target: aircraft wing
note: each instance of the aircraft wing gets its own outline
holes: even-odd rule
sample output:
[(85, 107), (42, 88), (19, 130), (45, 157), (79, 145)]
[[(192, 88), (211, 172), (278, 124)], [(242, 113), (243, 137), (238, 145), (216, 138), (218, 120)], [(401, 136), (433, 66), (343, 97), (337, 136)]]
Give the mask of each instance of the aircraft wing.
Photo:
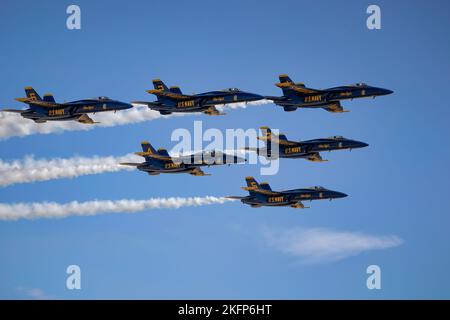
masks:
[(225, 115), (225, 113), (222, 113), (213, 106), (212, 106), (207, 109), (203, 110), (202, 112), (208, 115), (214, 116), (221, 115)]
[(295, 208), (301, 208), (299, 209), (309, 208), (308, 206), (304, 206), (304, 204), (300, 201), (297, 202), (290, 205), (292, 206), (290, 207)]
[(340, 103), (341, 102), (337, 102), (335, 103), (334, 103), (327, 105), (324, 106), (323, 109), (329, 112), (337, 113), (348, 112), (349, 112), (348, 110), (344, 110)]
[(317, 152), (309, 154), (307, 158), (306, 159), (313, 162), (326, 162), (329, 160), (325, 160), (321, 157), (320, 153)]
[(193, 96), (176, 93), (170, 91), (166, 91), (154, 89), (150, 89), (152, 90), (147, 90), (148, 93), (153, 94), (157, 96), (169, 97), (170, 98), (178, 100), (183, 100), (193, 98)]
[(196, 176), (209, 176), (212, 174), (206, 174), (199, 168), (197, 167), (191, 171), (190, 174)]
[(100, 122), (97, 122), (90, 118), (87, 114), (84, 114), (80, 116), (77, 121), (84, 124), (95, 124)]

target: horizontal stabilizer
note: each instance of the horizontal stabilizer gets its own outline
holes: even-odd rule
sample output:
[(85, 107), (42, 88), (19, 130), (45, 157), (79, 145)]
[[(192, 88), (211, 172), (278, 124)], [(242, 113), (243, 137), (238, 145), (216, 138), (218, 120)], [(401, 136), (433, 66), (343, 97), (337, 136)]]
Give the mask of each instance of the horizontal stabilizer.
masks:
[(279, 192), (275, 192), (259, 188), (255, 187), (241, 187), (243, 190), (250, 191), (261, 194), (266, 195), (277, 195), (281, 194)]
[(140, 163), (120, 163), (120, 165), (129, 166), (136, 166), (136, 167), (142, 164)]
[(141, 152), (136, 152), (133, 154), (135, 154), (139, 156), (153, 158), (159, 160), (171, 160), (171, 157), (169, 156), (163, 156), (155, 153)]
[(266, 126), (262, 126), (264, 127), (260, 127), (263, 136), (257, 138), (258, 140), (265, 141), (270, 141), (273, 143), (286, 146), (294, 146), (299, 144), (296, 142), (287, 140), (287, 139), (286, 135), (282, 134), (277, 135), (273, 133), (271, 129)]
[(157, 96), (167, 97), (176, 100), (181, 100), (190, 99), (191, 97), (190, 95), (186, 95), (175, 93), (168, 91), (164, 91), (155, 89), (152, 89), (145, 91), (151, 94), (153, 94)]
[(7, 112), (18, 113), (22, 113), (27, 110), (8, 109), (1, 109), (0, 111), (3, 112)]
[(279, 87), (283, 89), (287, 89), (304, 94), (320, 93), (319, 92), (321, 91), (319, 90), (307, 88), (306, 87), (295, 84), (289, 83), (277, 83), (276, 86)]
[(135, 106), (141, 106), (156, 107), (161, 105), (161, 103), (160, 102), (156, 102), (140, 101), (132, 101), (131, 104)]

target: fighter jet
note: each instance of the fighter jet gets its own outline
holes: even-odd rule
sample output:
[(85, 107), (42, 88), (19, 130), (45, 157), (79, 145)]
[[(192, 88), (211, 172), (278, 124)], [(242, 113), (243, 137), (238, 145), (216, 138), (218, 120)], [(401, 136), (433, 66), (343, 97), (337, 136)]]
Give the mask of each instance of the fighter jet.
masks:
[(141, 163), (119, 163), (122, 165), (133, 166), (142, 171), (146, 172), (150, 175), (158, 175), (161, 173), (188, 173), (195, 176), (206, 176), (211, 174), (206, 174), (199, 168), (203, 166), (210, 166), (245, 162), (245, 159), (218, 151), (212, 150), (183, 156), (171, 157), (166, 149), (161, 148), (156, 151), (149, 142), (143, 141), (141, 144), (143, 152), (136, 152), (135, 154), (145, 158), (145, 162)]
[(327, 138), (323, 138), (301, 141), (291, 141), (287, 139), (286, 135), (283, 134), (275, 135), (269, 127), (264, 126), (260, 128), (264, 136), (258, 137), (258, 140), (265, 141), (266, 146), (262, 148), (256, 148), (246, 147), (245, 150), (250, 151), (257, 152), (258, 155), (263, 156), (269, 159), (284, 158), (303, 158), (315, 162), (319, 162), (328, 161), (322, 159), (320, 152), (326, 151), (343, 150), (347, 149), (351, 151), (353, 149), (367, 147), (368, 144), (358, 141), (347, 139), (341, 136), (335, 136)]
[(293, 208), (310, 208), (303, 205), (302, 201), (307, 201), (329, 199), (330, 201), (333, 199), (346, 197), (347, 195), (344, 193), (330, 190), (323, 187), (317, 186), (309, 188), (296, 189), (281, 191), (273, 191), (267, 182), (261, 183), (259, 184), (252, 176), (246, 177), (247, 187), (242, 187), (242, 189), (249, 191), (249, 196), (242, 197), (240, 196), (229, 196), (225, 198), (241, 200), (242, 203), (247, 204), (254, 208), (265, 206), (289, 206)]
[(341, 105), (340, 101), (357, 98), (373, 97), (391, 94), (393, 91), (386, 89), (375, 87), (373, 87), (363, 83), (359, 83), (352, 85), (342, 86), (320, 90), (306, 87), (303, 83), (295, 83), (290, 79), (288, 75), (280, 75), (279, 78), (280, 82), (275, 84), (277, 86), (281, 88), (283, 92), (283, 96), (279, 97), (267, 96), (265, 98), (272, 101), (276, 104), (283, 107), (285, 111), (294, 111), (298, 108), (322, 108), (327, 111), (336, 113), (347, 112)]
[(152, 102), (140, 101), (134, 101), (133, 104), (146, 105), (153, 110), (159, 111), (161, 115), (168, 115), (172, 113), (178, 113), (201, 112), (208, 115), (223, 115), (214, 106), (232, 103), (256, 101), (264, 99), (263, 96), (242, 91), (236, 88), (232, 88), (219, 91), (215, 91), (198, 94), (188, 95), (181, 92), (180, 88), (174, 86), (169, 88), (159, 79), (153, 80), (154, 89), (146, 91), (157, 96), (157, 101)]
[(62, 103), (56, 103), (52, 94), (45, 94), (42, 99), (36, 91), (31, 87), (26, 87), (25, 90), (26, 94), (26, 98), (16, 98), (17, 101), (25, 103), (29, 105), (29, 108), (24, 110), (8, 109), (4, 109), (0, 110), (4, 112), (11, 112), (18, 113), (24, 118), (33, 120), (37, 123), (43, 123), (47, 121), (64, 121), (73, 120), (85, 124), (92, 124), (96, 123), (86, 113), (92, 113), (108, 111), (117, 111), (132, 108), (131, 104), (125, 103), (118, 101), (112, 100), (106, 97), (101, 97)]

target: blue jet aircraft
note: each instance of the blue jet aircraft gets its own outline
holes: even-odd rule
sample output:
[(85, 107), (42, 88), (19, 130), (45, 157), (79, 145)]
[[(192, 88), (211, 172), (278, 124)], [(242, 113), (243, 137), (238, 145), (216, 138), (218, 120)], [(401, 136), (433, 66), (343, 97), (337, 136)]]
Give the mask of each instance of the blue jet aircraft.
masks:
[(303, 83), (294, 83), (288, 75), (279, 75), (280, 82), (275, 84), (284, 91), (282, 97), (266, 96), (265, 98), (284, 108), (284, 111), (294, 111), (298, 108), (321, 108), (327, 111), (337, 113), (346, 112), (349, 110), (344, 110), (340, 102), (342, 100), (351, 100), (357, 98), (375, 97), (394, 93), (391, 90), (375, 87), (362, 83), (351, 85), (342, 86), (325, 89), (315, 89), (306, 87)]
[(329, 199), (330, 201), (333, 199), (347, 197), (345, 193), (334, 191), (318, 186), (307, 188), (296, 189), (281, 191), (273, 191), (267, 182), (259, 184), (253, 177), (246, 177), (247, 187), (241, 187), (249, 192), (249, 196), (229, 196), (225, 198), (240, 200), (243, 203), (249, 205), (254, 208), (265, 206), (274, 207), (285, 206), (289, 206), (293, 208), (306, 208), (302, 202), (303, 201), (307, 201)]
[(37, 123), (43, 123), (47, 121), (68, 121), (70, 120), (77, 121), (84, 124), (92, 124), (96, 123), (86, 114), (101, 112), (122, 110), (132, 108), (131, 104), (126, 103), (110, 99), (106, 97), (101, 97), (62, 103), (56, 103), (52, 94), (45, 94), (42, 99), (37, 92), (31, 87), (26, 87), (25, 90), (26, 94), (26, 98), (16, 98), (17, 101), (28, 104), (29, 108), (24, 110), (10, 109), (3, 109), (2, 112), (11, 112), (20, 114), (24, 118), (33, 120)]

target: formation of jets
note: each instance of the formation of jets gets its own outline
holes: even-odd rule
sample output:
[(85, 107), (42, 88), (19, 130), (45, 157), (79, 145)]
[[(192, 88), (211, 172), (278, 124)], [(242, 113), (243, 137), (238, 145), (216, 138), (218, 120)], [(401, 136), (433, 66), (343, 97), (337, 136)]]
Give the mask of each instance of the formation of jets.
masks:
[[(233, 88), (196, 94), (183, 94), (179, 87), (168, 87), (159, 79), (153, 80), (154, 89), (146, 91), (156, 96), (156, 101), (135, 101), (128, 103), (110, 99), (104, 96), (62, 103), (57, 103), (52, 94), (46, 94), (42, 97), (31, 87), (25, 87), (26, 98), (15, 99), (28, 105), (28, 109), (4, 109), (0, 111), (18, 113), (24, 118), (32, 120), (36, 123), (44, 123), (48, 121), (75, 121), (85, 124), (93, 124), (97, 123), (87, 115), (99, 112), (116, 111), (129, 109), (136, 105), (143, 105), (163, 115), (169, 115), (173, 113), (191, 113), (198, 112), (208, 115), (224, 115), (216, 107), (234, 103), (246, 103), (266, 99), (281, 107), (286, 111), (294, 111), (300, 108), (320, 108), (333, 113), (347, 112), (341, 105), (341, 100), (382, 96), (393, 93), (393, 91), (361, 83), (324, 89), (307, 88), (303, 83), (294, 83), (288, 75), (280, 75), (276, 86), (282, 89), (283, 96), (265, 96)], [(143, 151), (134, 153), (145, 158), (143, 163), (121, 163), (121, 165), (132, 166), (151, 175), (158, 175), (162, 173), (188, 173), (195, 176), (207, 176), (200, 167), (244, 163), (246, 159), (219, 151), (203, 151), (186, 155), (172, 156), (164, 149), (155, 150), (149, 142), (143, 141), (141, 145)], [(325, 151), (348, 150), (367, 147), (366, 143), (338, 136), (301, 141), (291, 141), (283, 134), (275, 134), (268, 126), (260, 127), (262, 134), (258, 139), (266, 142), (264, 147), (245, 147), (246, 152), (253, 152), (268, 159), (287, 158), (300, 158), (315, 162), (324, 162), (320, 153)], [(320, 187), (303, 188), (281, 191), (273, 191), (268, 183), (259, 183), (252, 177), (246, 177), (247, 186), (242, 189), (249, 191), (249, 196), (231, 196), (227, 198), (238, 200), (253, 207), (272, 206), (289, 206), (295, 208), (306, 208), (301, 201), (342, 198), (347, 194)]]

